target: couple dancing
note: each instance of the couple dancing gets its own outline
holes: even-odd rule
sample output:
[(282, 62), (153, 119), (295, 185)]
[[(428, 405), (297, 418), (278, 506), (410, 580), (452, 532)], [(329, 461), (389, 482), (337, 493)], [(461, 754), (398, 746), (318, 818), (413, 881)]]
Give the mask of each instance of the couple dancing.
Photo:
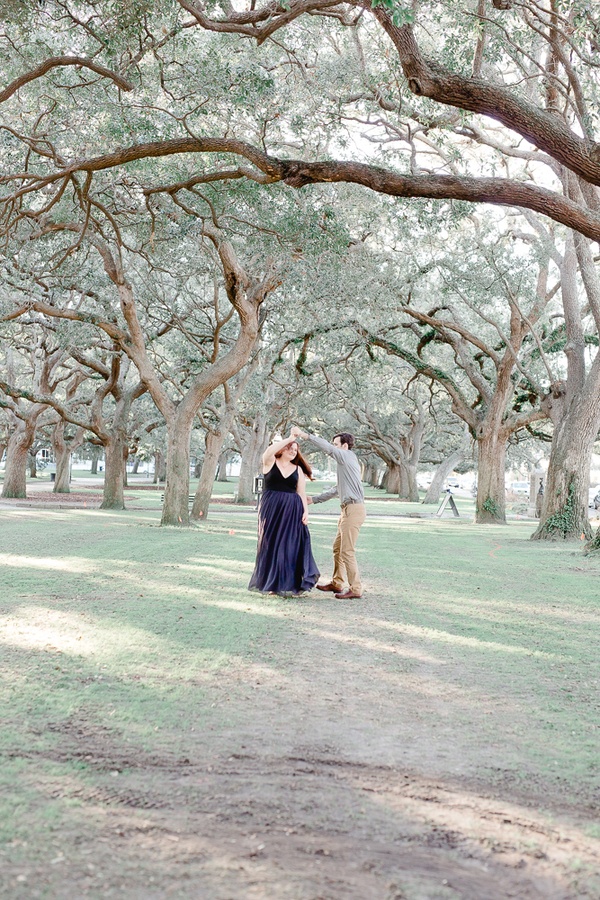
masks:
[[(355, 554), (356, 539), (365, 518), (364, 494), (361, 482), (360, 464), (353, 450), (354, 436), (344, 432), (334, 436), (332, 443), (294, 427), (288, 437), (271, 445), (263, 455), (264, 488), (259, 507), (257, 559), (248, 589), (283, 595), (298, 595), (316, 586), (319, 590), (333, 592), (338, 599), (361, 598), (362, 590)], [(341, 513), (333, 546), (334, 568), (331, 580), (324, 584), (317, 584), (320, 573), (313, 558), (308, 523), (308, 504), (324, 502), (337, 495), (341, 502)], [(312, 480), (312, 469), (299, 451), (297, 439), (306, 439), (337, 461), (337, 485), (312, 498), (306, 494), (306, 479)]]

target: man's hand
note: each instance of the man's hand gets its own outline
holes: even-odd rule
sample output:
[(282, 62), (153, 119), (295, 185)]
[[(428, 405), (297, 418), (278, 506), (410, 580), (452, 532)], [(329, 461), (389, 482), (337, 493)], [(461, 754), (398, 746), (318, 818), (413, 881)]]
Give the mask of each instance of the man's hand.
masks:
[(307, 504), (309, 505), (313, 503), (313, 501), (312, 497), (308, 496), (307, 497)]
[(306, 436), (304, 432), (297, 426), (293, 426), (290, 433), (292, 438), (303, 438)]

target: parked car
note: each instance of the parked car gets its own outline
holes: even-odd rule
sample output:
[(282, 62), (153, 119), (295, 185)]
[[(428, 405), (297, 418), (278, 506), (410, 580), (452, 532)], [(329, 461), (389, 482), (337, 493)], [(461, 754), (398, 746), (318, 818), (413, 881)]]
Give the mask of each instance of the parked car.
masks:
[(530, 486), (528, 482), (512, 482), (509, 486), (508, 490), (513, 493), (518, 494), (529, 495)]

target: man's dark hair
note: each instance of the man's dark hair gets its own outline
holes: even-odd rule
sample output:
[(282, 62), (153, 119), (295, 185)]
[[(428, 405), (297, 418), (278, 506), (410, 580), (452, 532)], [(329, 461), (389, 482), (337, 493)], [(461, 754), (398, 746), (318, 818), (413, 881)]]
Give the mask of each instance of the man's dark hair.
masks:
[(344, 432), (334, 435), (333, 441), (337, 438), (339, 438), (342, 445), (347, 443), (348, 449), (352, 449), (355, 443), (355, 439), (353, 435), (349, 433)]

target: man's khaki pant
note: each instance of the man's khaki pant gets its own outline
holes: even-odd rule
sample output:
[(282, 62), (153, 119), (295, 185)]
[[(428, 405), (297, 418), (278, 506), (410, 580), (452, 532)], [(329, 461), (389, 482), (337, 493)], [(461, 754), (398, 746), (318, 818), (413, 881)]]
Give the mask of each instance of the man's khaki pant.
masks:
[(364, 503), (348, 504), (342, 511), (338, 523), (338, 528), (333, 546), (334, 568), (332, 579), (332, 584), (341, 591), (347, 581), (351, 591), (358, 594), (362, 594), (362, 586), (356, 560), (355, 549), (357, 538), (361, 527), (365, 520), (366, 514)]

